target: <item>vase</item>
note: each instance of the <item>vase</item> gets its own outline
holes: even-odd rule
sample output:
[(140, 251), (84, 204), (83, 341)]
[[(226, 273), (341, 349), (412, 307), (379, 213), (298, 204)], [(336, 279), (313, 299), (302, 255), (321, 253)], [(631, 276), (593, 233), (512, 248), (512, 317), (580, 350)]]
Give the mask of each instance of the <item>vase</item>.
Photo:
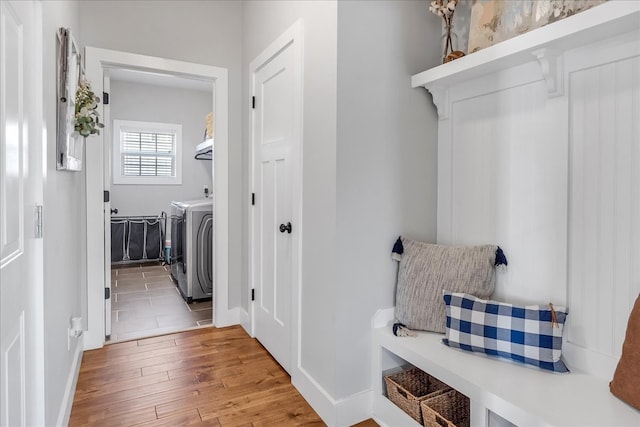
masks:
[(445, 63), (452, 59), (447, 57), (453, 52), (458, 51), (458, 38), (457, 34), (453, 30), (453, 25), (449, 23), (445, 25), (445, 30), (443, 35), (441, 39), (441, 46), (443, 54), (442, 58), (442, 62)]

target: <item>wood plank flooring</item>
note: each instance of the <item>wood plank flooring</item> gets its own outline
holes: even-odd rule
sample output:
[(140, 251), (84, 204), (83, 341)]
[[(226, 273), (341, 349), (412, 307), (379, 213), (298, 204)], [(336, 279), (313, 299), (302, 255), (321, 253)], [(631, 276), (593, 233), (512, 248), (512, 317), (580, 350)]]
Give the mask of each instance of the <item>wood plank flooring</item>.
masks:
[[(325, 424), (291, 384), (289, 376), (257, 341), (249, 337), (239, 325), (226, 328), (204, 328), (161, 336), (112, 344), (101, 349), (84, 352), (70, 420), (69, 426), (175, 426), (182, 425), (205, 426), (321, 426)], [(360, 426), (376, 426), (370, 420)]]

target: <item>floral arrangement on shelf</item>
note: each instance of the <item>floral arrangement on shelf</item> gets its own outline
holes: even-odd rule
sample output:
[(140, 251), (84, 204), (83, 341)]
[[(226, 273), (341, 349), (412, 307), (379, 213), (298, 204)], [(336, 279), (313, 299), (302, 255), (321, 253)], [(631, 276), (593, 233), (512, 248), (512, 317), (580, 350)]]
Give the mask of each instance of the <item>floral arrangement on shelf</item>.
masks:
[(85, 138), (91, 135), (100, 133), (98, 128), (104, 128), (103, 124), (99, 122), (99, 114), (97, 111), (97, 107), (100, 100), (92, 90), (90, 82), (84, 79), (80, 80), (76, 93), (75, 106), (74, 129), (77, 134)]
[(445, 24), (451, 24), (451, 20), (453, 16), (458, 0), (433, 0), (430, 4), (429, 10), (438, 16), (442, 16), (445, 21)]
[(457, 58), (464, 56), (464, 52), (456, 50), (457, 46), (454, 46), (453, 38), (456, 34), (452, 35), (452, 22), (456, 7), (459, 0), (431, 0), (429, 9), (432, 13), (443, 18), (445, 29), (445, 34), (443, 37), (443, 64)]

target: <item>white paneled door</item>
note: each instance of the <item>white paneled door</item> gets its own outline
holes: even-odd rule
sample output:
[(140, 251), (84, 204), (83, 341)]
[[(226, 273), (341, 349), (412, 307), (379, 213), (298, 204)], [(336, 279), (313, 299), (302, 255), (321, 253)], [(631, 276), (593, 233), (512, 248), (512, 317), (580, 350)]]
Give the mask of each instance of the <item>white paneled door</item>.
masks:
[(300, 231), (298, 208), (300, 198), (299, 194), (300, 112), (300, 58), (299, 39), (286, 39), (283, 46), (269, 48), (278, 52), (274, 55), (264, 54), (252, 63), (253, 107), (252, 139), (254, 206), (252, 220), (252, 272), (254, 300), (253, 309), (254, 335), (287, 371), (291, 373), (293, 332), (294, 294), (298, 272), (297, 265)]
[(0, 426), (43, 425), (43, 394), (42, 279), (42, 248), (41, 232), (37, 219), (42, 201), (42, 110), (41, 29), (40, 3), (29, 1), (1, 1), (0, 6), (0, 326)]

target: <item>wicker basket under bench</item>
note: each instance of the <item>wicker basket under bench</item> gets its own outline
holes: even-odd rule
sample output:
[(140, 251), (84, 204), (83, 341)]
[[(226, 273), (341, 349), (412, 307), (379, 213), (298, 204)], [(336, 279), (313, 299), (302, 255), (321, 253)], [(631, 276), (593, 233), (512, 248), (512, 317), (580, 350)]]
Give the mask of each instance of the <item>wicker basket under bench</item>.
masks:
[(421, 401), (422, 421), (423, 426), (428, 427), (470, 427), (470, 401), (468, 397), (456, 390), (451, 389), (445, 392), (435, 395)]
[(411, 364), (444, 382), (470, 399), (470, 425), (475, 426), (487, 426), (506, 425), (502, 422), (495, 422), (496, 417), (520, 426), (534, 425), (539, 426), (640, 426), (640, 412), (625, 404), (610, 393), (607, 379), (600, 378), (575, 370), (568, 374), (560, 374), (549, 372), (500, 359), (450, 348), (442, 344), (443, 334), (419, 332), (417, 337), (398, 338), (391, 331), (394, 315), (393, 308), (379, 311), (374, 319), (372, 332), (374, 377), (373, 419), (385, 426), (416, 426), (420, 425), (394, 404), (385, 396), (382, 377), (395, 367)]
[(408, 367), (396, 373), (391, 374), (384, 377), (387, 390), (387, 394), (389, 399), (419, 423), (422, 423), (422, 412), (420, 404), (424, 400), (450, 390), (449, 386), (415, 367)]
[(415, 420), (426, 427), (469, 427), (470, 411), (468, 398), (450, 387), (445, 383), (415, 367), (409, 366), (397, 372), (384, 376), (388, 397), (391, 401)]

